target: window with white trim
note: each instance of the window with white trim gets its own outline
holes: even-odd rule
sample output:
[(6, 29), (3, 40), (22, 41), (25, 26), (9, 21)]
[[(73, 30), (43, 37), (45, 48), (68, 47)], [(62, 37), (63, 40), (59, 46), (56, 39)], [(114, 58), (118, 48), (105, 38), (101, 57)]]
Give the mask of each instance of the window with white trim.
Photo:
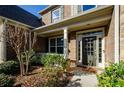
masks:
[(63, 18), (63, 6), (60, 7), (52, 11), (52, 21), (53, 23), (59, 21)]
[(78, 13), (80, 13), (81, 11), (85, 11), (98, 7), (95, 5), (79, 5), (78, 8)]
[(57, 37), (53, 38), (50, 38), (49, 41), (49, 51), (50, 53), (54, 53), (63, 54), (63, 37)]

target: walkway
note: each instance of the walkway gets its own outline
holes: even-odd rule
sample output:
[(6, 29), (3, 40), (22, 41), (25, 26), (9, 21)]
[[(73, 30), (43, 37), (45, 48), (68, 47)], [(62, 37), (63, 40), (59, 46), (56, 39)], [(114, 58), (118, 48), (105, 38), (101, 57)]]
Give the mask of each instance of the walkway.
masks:
[(74, 75), (71, 80), (67, 86), (70, 87), (97, 87), (98, 82), (97, 79), (96, 74), (89, 73), (82, 71), (74, 71), (73, 73)]

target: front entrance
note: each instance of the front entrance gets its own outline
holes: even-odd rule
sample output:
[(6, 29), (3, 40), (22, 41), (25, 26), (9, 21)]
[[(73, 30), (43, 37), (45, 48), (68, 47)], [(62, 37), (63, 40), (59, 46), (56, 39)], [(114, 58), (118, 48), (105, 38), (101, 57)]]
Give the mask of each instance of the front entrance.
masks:
[(91, 32), (85, 32), (77, 34), (77, 53), (78, 57), (77, 61), (78, 59), (78, 64), (85, 66), (102, 66), (103, 64), (103, 56), (102, 58), (103, 54), (103, 31), (93, 31)]
[(88, 37), (82, 37), (82, 65), (95, 66), (96, 66), (96, 36), (92, 36)]

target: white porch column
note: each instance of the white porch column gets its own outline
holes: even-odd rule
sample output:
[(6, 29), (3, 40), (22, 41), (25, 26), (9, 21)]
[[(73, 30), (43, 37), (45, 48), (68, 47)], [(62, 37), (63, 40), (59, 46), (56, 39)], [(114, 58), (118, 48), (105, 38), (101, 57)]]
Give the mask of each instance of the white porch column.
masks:
[(119, 52), (119, 36), (120, 30), (119, 32), (120, 27), (119, 29), (120, 22), (119, 19), (120, 21), (119, 17), (120, 19), (119, 10), (119, 5), (115, 5), (115, 24), (114, 22), (115, 26), (115, 37), (114, 35), (115, 39), (115, 51), (114, 49), (115, 53), (115, 63), (118, 63), (120, 59), (120, 58), (119, 55), (120, 57)]
[(67, 59), (68, 59), (68, 32), (67, 28), (64, 28), (64, 58)]
[(6, 24), (7, 20), (3, 20), (2, 24), (0, 24), (0, 37), (1, 35), (0, 40), (0, 63), (4, 62), (5, 60), (6, 62), (6, 43), (5, 36), (1, 34), (4, 34), (2, 33), (6, 31)]

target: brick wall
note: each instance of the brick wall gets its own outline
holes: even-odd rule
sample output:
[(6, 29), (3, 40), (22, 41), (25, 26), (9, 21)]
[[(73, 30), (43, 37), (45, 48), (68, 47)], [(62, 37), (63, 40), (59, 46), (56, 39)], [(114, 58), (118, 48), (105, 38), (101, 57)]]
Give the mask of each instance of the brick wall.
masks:
[(71, 5), (64, 5), (64, 18), (67, 18), (71, 16)]
[(114, 30), (115, 32), (114, 25), (115, 25), (114, 22), (114, 11), (112, 14), (112, 18), (105, 32), (106, 32), (105, 35), (105, 62), (114, 62)]
[(69, 59), (72, 60), (76, 61), (76, 32), (73, 32), (69, 33)]
[(38, 37), (36, 43), (34, 47), (34, 50), (37, 52), (43, 53), (47, 52), (47, 42), (48, 44), (47, 39), (48, 38)]
[[(42, 19), (43, 23), (47, 25), (51, 23), (51, 19), (52, 15), (51, 16), (51, 11), (55, 9), (51, 9), (51, 10), (42, 15)], [(64, 19), (70, 17), (71, 15), (71, 5), (64, 5), (63, 13), (64, 11), (63, 16)], [(56, 8), (56, 7), (55, 6), (55, 8)]]
[(51, 22), (51, 11), (48, 12), (42, 16), (42, 20), (45, 25), (48, 24), (52, 23)]

